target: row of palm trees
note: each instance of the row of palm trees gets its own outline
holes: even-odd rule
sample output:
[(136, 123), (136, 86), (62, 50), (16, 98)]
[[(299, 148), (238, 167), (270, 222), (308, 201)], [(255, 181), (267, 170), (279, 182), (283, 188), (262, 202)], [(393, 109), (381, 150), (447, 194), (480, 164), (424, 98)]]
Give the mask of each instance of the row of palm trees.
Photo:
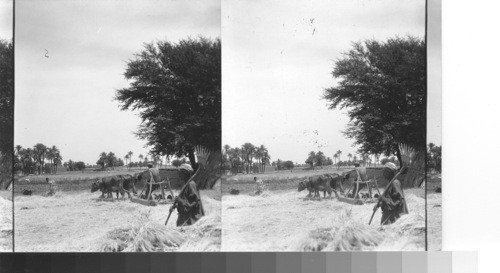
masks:
[(31, 148), (24, 148), (20, 145), (15, 146), (15, 164), (14, 166), (16, 171), (21, 171), (25, 174), (41, 174), (48, 171), (50, 173), (57, 173), (57, 166), (61, 164), (63, 159), (58, 148), (54, 145), (50, 147), (45, 145), (41, 143), (38, 143)]
[(363, 165), (367, 165), (373, 163), (375, 164), (380, 163), (380, 154), (374, 154), (372, 155), (364, 153), (359, 155), (354, 155), (350, 153), (346, 156), (350, 159), (346, 162), (342, 162), (340, 157), (343, 151), (339, 150), (333, 155), (335, 162), (335, 164), (338, 166), (356, 162), (360, 163)]
[[(138, 155), (139, 160), (140, 160), (138, 165), (141, 166), (143, 165), (143, 161), (145, 165), (146, 164), (151, 161), (152, 165), (156, 167), (162, 164), (162, 157), (159, 155), (150, 155), (149, 159), (147, 155), (145, 157), (141, 154)], [(129, 171), (133, 164), (132, 159), (133, 153), (134, 152), (130, 151), (124, 156), (125, 161), (125, 165), (129, 167)], [(167, 156), (167, 160), (168, 162), (168, 158)]]
[(244, 172), (249, 173), (252, 171), (252, 166), (254, 166), (254, 159), (258, 168), (258, 172), (264, 172), (266, 164), (269, 164), (271, 157), (267, 148), (263, 145), (257, 146), (248, 142), (239, 147), (231, 147), (227, 144), (223, 146), (223, 158), (222, 166), (225, 171), (230, 171), (234, 173)]

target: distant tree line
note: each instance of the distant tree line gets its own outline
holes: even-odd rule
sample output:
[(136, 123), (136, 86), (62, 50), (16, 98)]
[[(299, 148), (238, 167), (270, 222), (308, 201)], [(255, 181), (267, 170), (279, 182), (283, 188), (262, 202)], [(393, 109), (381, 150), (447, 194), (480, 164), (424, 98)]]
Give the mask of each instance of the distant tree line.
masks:
[(99, 158), (96, 163), (98, 165), (103, 169), (107, 168), (111, 168), (120, 166), (124, 166), (124, 162), (121, 158), (117, 158), (115, 154), (113, 152), (105, 153), (107, 152), (102, 152), (99, 156)]
[(70, 160), (69, 161), (64, 163), (63, 166), (67, 168), (68, 171), (82, 171), (86, 168), (86, 164), (84, 162), (80, 161), (77, 162)]
[(340, 160), (341, 150), (339, 150), (333, 155), (334, 161), (329, 157), (326, 157), (322, 151), (315, 152), (313, 151), (309, 152), (308, 156), (305, 162), (308, 166), (312, 168), (318, 166), (329, 166), (334, 165), (338, 168), (343, 167), (352, 166), (357, 163), (361, 166), (369, 166), (379, 164), (384, 164), (388, 162), (392, 162), (398, 164), (398, 161), (395, 156), (380, 159), (380, 154), (370, 155), (365, 153), (360, 155), (352, 155), (350, 152), (347, 156), (349, 160), (342, 161)]
[(228, 144), (224, 145), (222, 153), (222, 169), (226, 172), (230, 172), (234, 174), (241, 173), (249, 173), (253, 172), (252, 167), (255, 166), (258, 170), (259, 173), (264, 172), (266, 165), (270, 164), (271, 157), (269, 153), (267, 148), (263, 145), (257, 146), (247, 142), (240, 147), (230, 147)]
[[(147, 166), (148, 164), (152, 164), (155, 168), (159, 166), (163, 163), (162, 158), (162, 156), (158, 154), (151, 154), (149, 158), (148, 159), (148, 155), (144, 156), (141, 154), (138, 155), (139, 160), (138, 162), (134, 162), (132, 161), (133, 155), (133, 153), (134, 152), (130, 151), (125, 155), (124, 159), (126, 160), (122, 161), (120, 160), (122, 159), (118, 159), (118, 165), (115, 166), (122, 166), (126, 165), (129, 169), (133, 167), (139, 167), (139, 168)], [(166, 157), (168, 163), (169, 158), (170, 157), (166, 156)], [(101, 157), (103, 157), (103, 153), (101, 153)], [(185, 160), (185, 158), (183, 162), (184, 164)], [(98, 164), (101, 165), (102, 167), (102, 164)]]
[(309, 165), (310, 167), (319, 166), (333, 165), (333, 162), (331, 158), (330, 157), (326, 157), (324, 153), (321, 151), (316, 152), (312, 151), (310, 153), (309, 151), (308, 157), (305, 161), (305, 163)]
[(41, 143), (37, 143), (31, 148), (24, 148), (20, 145), (15, 146), (14, 164), (14, 168), (16, 172), (21, 172), (26, 175), (29, 174), (37, 174), (48, 173), (53, 174), (57, 173), (59, 164), (60, 166), (63, 159), (58, 148), (54, 144), (51, 148)]
[(293, 170), (296, 166), (296, 164), (292, 163), (294, 162), (289, 160), (283, 161), (277, 158), (277, 160), (271, 163), (271, 165), (275, 167), (279, 170)]

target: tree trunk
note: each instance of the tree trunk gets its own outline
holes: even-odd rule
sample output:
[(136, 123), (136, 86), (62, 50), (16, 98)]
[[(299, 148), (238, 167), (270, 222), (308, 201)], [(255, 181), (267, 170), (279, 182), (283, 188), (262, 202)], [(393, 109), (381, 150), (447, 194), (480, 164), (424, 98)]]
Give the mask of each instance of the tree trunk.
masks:
[(188, 153), (188, 157), (192, 167), (193, 167), (193, 169), (196, 173), (196, 171), (198, 168), (199, 167), (197, 163), (196, 162), (195, 153), (194, 155), (194, 150), (190, 150)]
[(399, 146), (397, 146), (396, 153), (397, 158), (400, 164), (399, 170), (400, 169), (403, 167), (403, 164), (401, 152), (399, 148)]

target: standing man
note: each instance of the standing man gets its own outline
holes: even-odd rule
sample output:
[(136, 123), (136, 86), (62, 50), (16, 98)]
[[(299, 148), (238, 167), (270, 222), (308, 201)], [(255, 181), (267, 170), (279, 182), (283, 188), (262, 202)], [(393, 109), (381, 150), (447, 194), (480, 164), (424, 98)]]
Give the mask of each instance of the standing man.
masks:
[[(153, 184), (151, 191), (151, 192), (159, 188), (157, 183), (157, 182), (161, 182), (161, 178), (159, 173), (159, 169), (155, 168), (153, 168), (153, 165), (149, 163), (148, 165), (148, 169), (137, 175), (136, 181), (141, 181), (141, 184), (147, 185), (145, 184), (152, 182)], [(147, 199), (150, 189), (149, 187), (146, 187), (146, 191), (144, 196), (141, 196), (141, 198)]]
[(179, 195), (174, 200), (174, 205), (170, 209), (170, 213), (177, 207), (178, 214), (178, 218), (176, 224), (178, 226), (192, 225), (197, 221), (203, 216), (205, 216), (200, 194), (197, 188), (196, 184), (193, 180), (189, 181), (193, 173), (192, 167), (188, 164), (181, 164), (179, 174), (181, 180), (184, 184), (187, 183)]
[[(357, 162), (355, 163), (354, 163), (356, 175), (356, 177), (354, 181), (367, 181), (368, 179), (367, 173), (365, 167), (361, 167), (359, 163)], [(359, 184), (359, 189), (357, 186), (358, 184), (356, 183), (354, 183), (354, 189), (352, 198), (356, 198), (357, 194), (358, 196), (359, 191), (366, 187), (366, 185), (362, 183), (363, 184)], [(351, 172), (348, 172), (345, 178), (346, 179), (348, 179), (353, 171), (349, 171)]]
[[(397, 219), (403, 215), (408, 213), (408, 210), (403, 191), (400, 181), (396, 179), (389, 186), (382, 196), (379, 197), (379, 201), (377, 203), (374, 207), (374, 211), (381, 207), (382, 211), (382, 215), (381, 224), (386, 225), (394, 223)], [(391, 162), (385, 164), (384, 172), (384, 176), (387, 180), (391, 181), (397, 173), (397, 168), (395, 164)]]

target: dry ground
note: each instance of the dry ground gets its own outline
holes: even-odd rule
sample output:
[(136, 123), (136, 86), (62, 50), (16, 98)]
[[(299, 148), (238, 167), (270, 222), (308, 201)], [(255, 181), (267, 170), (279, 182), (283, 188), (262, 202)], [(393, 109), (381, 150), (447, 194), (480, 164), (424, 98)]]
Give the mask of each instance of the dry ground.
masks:
[[(266, 191), (263, 195), (257, 196), (247, 192), (248, 185), (242, 183), (237, 187), (245, 191), (239, 195), (222, 195), (222, 251), (292, 251), (315, 250), (311, 245), (318, 244), (321, 240), (326, 241), (330, 240), (319, 237), (331, 236), (331, 229), (344, 228), (345, 221), (339, 221), (339, 215), (348, 214), (349, 221), (357, 226), (363, 231), (377, 233), (383, 240), (374, 245), (351, 249), (356, 250), (425, 250), (425, 206), (424, 191), (420, 189), (413, 189), (405, 191), (410, 213), (397, 225), (393, 225), (383, 228), (379, 226), (381, 215), (380, 209), (376, 214), (371, 226), (367, 225), (372, 213), (373, 204), (367, 204), (360, 206), (355, 206), (341, 202), (336, 199), (316, 199), (304, 198), (307, 192), (297, 192), (295, 182), (290, 185), (283, 185), (283, 188), (296, 188), (293, 190), (289, 189)], [(227, 185), (223, 184), (223, 188), (232, 187), (236, 184)]]
[(13, 204), (12, 203), (12, 192), (8, 191), (0, 191), (0, 252), (8, 252), (12, 251), (12, 209)]
[[(100, 192), (92, 193), (88, 191), (58, 192), (55, 196), (49, 197), (43, 195), (15, 196), (15, 225), (16, 251), (27, 252), (74, 252), (97, 251), (102, 250), (101, 246), (104, 241), (109, 240), (109, 232), (141, 225), (145, 214), (152, 223), (163, 225), (167, 217), (170, 205), (159, 205), (154, 207), (146, 206), (134, 203), (127, 199), (110, 202), (98, 200)], [(216, 240), (219, 245), (209, 245), (205, 242), (196, 243), (188, 240), (185, 245), (178, 246), (181, 251), (211, 251), (218, 250), (220, 245), (220, 189), (218, 190), (202, 190), (201, 193), (206, 215), (200, 225), (181, 229), (174, 226), (177, 219), (177, 212), (175, 211), (169, 221), (168, 228), (178, 230), (189, 235), (195, 233), (201, 229), (210, 229), (211, 233), (219, 236)]]

